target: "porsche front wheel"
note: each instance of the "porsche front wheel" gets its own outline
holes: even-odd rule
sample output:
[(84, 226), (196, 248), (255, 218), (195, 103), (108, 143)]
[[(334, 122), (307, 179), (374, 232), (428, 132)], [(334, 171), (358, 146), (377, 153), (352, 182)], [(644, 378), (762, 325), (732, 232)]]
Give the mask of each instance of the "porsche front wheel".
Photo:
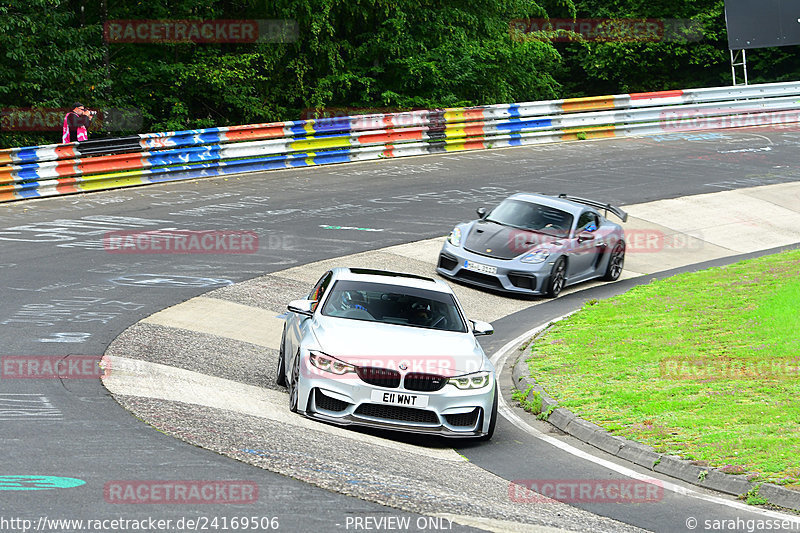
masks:
[(556, 262), (547, 283), (546, 296), (553, 299), (559, 295), (564, 286), (566, 270), (566, 263), (563, 258), (559, 258)]

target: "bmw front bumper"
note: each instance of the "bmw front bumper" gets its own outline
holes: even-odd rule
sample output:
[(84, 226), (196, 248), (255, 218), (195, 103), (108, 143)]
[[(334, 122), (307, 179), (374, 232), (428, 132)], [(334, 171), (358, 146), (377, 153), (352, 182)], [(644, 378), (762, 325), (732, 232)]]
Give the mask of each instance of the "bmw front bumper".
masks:
[[(300, 381), (299, 404), (304, 415), (310, 418), (342, 426), (352, 425), (449, 437), (475, 438), (487, 434), (494, 400), (495, 377), (493, 371), (489, 385), (482, 388), (462, 390), (449, 384), (437, 391), (423, 392), (397, 388), (378, 387), (364, 382), (354, 373), (328, 377), (320, 375), (320, 370), (311, 368), (307, 358), (303, 358), (301, 372), (307, 372)], [(427, 397), (427, 406), (418, 408), (381, 403), (372, 400), (373, 391)]]

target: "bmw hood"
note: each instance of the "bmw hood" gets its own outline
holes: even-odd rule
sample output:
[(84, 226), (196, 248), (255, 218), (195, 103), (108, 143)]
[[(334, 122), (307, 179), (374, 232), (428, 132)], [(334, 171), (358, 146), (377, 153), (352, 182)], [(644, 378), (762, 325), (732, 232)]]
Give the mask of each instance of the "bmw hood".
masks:
[(490, 221), (480, 220), (475, 222), (469, 230), (464, 243), (464, 249), (482, 255), (502, 259), (512, 259), (537, 248), (553, 249), (559, 241), (556, 237), (544, 234), (503, 225)]
[(314, 332), (319, 347), (322, 351), (345, 362), (358, 366), (371, 366), (454, 376), (493, 368), (471, 333), (461, 333), (351, 319), (316, 315)]

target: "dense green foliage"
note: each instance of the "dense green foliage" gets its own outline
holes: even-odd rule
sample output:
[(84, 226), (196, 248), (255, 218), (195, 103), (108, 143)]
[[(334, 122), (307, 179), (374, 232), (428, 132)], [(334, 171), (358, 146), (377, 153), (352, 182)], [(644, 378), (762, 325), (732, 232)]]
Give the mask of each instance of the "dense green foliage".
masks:
[[(724, 27), (723, 0), (677, 0), (668, 4), (629, 0), (431, 0), (423, 3), (410, 0), (150, 0), (138, 3), (76, 0), (0, 0), (0, 108), (33, 107), (64, 108), (77, 99), (94, 108), (135, 108), (143, 117), (140, 131), (158, 131), (305, 118), (311, 109), (390, 110), (469, 105), (729, 84), (729, 64)], [(219, 44), (176, 43), (106, 43), (103, 38), (103, 21), (134, 19), (281, 19), (297, 21), (298, 36), (290, 42)], [(691, 19), (702, 27), (702, 39), (695, 42), (558, 42), (511, 38), (509, 20), (546, 17), (626, 17)], [(794, 78), (800, 70), (794, 49), (769, 49), (750, 55), (754, 82)], [(58, 141), (60, 132), (0, 132), (0, 146), (14, 146)]]

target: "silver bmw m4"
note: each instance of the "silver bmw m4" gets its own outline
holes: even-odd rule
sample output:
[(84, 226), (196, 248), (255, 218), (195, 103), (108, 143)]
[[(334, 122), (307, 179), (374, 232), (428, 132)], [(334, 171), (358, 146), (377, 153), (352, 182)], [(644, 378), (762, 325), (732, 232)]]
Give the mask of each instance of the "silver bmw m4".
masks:
[(291, 410), (312, 418), (339, 425), (355, 425), (452, 437), (491, 438), (496, 424), (498, 395), (494, 368), (475, 337), (493, 333), (492, 326), (484, 322), (467, 320), (461, 305), (448, 285), (442, 281), (409, 274), (354, 268), (336, 268), (323, 275), (306, 299), (290, 301), (280, 348), (276, 382), (289, 388), (289, 406)]

